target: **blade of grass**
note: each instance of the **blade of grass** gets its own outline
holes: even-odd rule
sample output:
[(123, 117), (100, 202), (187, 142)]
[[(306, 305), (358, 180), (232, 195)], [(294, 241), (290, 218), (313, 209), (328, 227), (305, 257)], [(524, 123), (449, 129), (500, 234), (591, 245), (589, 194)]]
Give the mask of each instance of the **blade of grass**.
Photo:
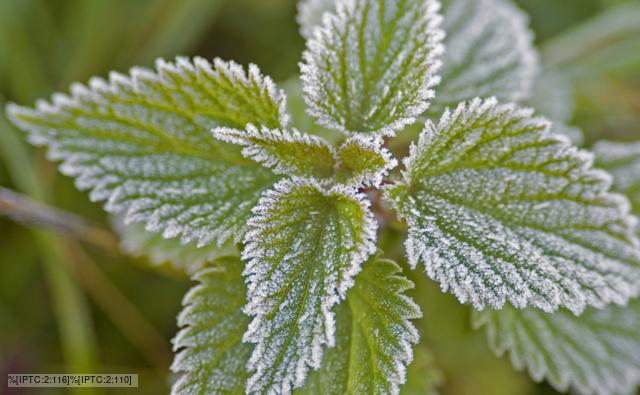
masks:
[(541, 47), (542, 59), (547, 66), (565, 70), (574, 78), (588, 79), (603, 73), (630, 70), (635, 70), (640, 64), (640, 25), (638, 21), (640, 17), (640, 3), (629, 2), (610, 8), (591, 19), (574, 27), (547, 41)]
[(168, 342), (144, 316), (137, 308), (110, 280), (91, 257), (85, 251), (80, 244), (72, 240), (68, 240), (72, 258), (75, 262), (75, 268), (78, 280), (94, 301), (109, 318), (133, 347), (137, 348), (149, 363), (160, 371), (166, 371), (172, 359), (172, 354), (168, 346)]
[[(97, 349), (90, 317), (84, 296), (72, 276), (71, 270), (66, 264), (67, 259), (63, 247), (63, 240), (58, 236), (49, 232), (33, 230), (34, 239), (43, 261), (45, 275), (52, 297), (52, 304), (60, 334), (60, 342), (69, 373), (94, 373), (97, 365)], [(24, 192), (37, 199), (45, 201), (46, 193), (39, 185), (37, 175), (32, 165), (28, 152), (13, 130), (4, 119), (4, 115), (0, 115), (0, 153), (14, 184)], [(72, 388), (72, 393), (80, 395), (91, 395), (100, 393), (98, 388)]]

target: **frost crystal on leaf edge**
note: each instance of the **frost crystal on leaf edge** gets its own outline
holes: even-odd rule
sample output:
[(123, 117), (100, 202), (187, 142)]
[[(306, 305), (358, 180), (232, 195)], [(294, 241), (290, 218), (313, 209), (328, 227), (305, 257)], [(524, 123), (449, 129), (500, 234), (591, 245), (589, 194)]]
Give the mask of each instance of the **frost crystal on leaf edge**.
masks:
[[(265, 192), (253, 210), (255, 215), (249, 220), (242, 257), (246, 264), (244, 272), (248, 290), (248, 302), (244, 309), (245, 313), (254, 317), (244, 337), (243, 341), (257, 344), (248, 364), (248, 369), (254, 371), (247, 384), (247, 391), (288, 392), (304, 383), (309, 368), (317, 369), (321, 366), (324, 345), (331, 347), (335, 344), (335, 318), (332, 309), (336, 304), (345, 299), (347, 291), (354, 283), (354, 276), (360, 272), (362, 263), (377, 249), (375, 244), (377, 224), (369, 208), (370, 204), (364, 195), (357, 192), (354, 188), (341, 185), (336, 185), (328, 189), (313, 180), (296, 178), (280, 180), (272, 189)], [(271, 210), (279, 204), (279, 199), (291, 194), (298, 187), (309, 187), (326, 197), (339, 196), (358, 204), (364, 215), (359, 235), (360, 241), (356, 248), (343, 263), (347, 265), (347, 270), (334, 279), (335, 283), (331, 283), (329, 278), (325, 278), (324, 288), (327, 293), (321, 296), (321, 320), (324, 328), (313, 328), (313, 338), (309, 347), (303, 349), (303, 355), (295, 361), (295, 368), (269, 381), (269, 388), (264, 388), (263, 376), (269, 374), (269, 370), (279, 368), (271, 365), (273, 361), (265, 361), (265, 354), (269, 352), (265, 341), (269, 336), (270, 327), (266, 317), (269, 307), (263, 305), (271, 292), (265, 283), (265, 269), (270, 263), (262, 260), (269, 257), (270, 253), (264, 250), (261, 244), (261, 234), (266, 228), (271, 216)], [(295, 250), (286, 254), (291, 258), (298, 254)], [(295, 325), (302, 325), (301, 320)], [(305, 321), (312, 318), (306, 316)]]

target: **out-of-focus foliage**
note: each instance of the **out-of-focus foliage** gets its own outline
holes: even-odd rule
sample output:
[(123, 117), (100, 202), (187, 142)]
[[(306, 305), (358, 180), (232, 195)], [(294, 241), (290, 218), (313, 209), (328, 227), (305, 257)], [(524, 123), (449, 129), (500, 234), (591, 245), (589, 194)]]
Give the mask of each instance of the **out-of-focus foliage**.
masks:
[[(188, 283), (183, 277), (151, 269), (146, 258), (129, 258), (118, 251), (102, 249), (52, 235), (37, 233), (0, 217), (0, 372), (61, 372), (88, 365), (96, 372), (128, 372), (141, 374), (139, 393), (167, 393), (170, 384), (166, 379), (171, 358), (168, 342), (176, 331), (175, 318)], [(85, 81), (90, 75), (104, 75), (110, 69), (124, 71), (134, 64), (149, 65), (156, 56), (171, 58), (178, 54), (233, 59), (244, 65), (252, 62), (279, 81), (296, 74), (304, 45), (295, 21), (296, 0), (0, 0), (0, 105), (10, 100), (23, 105), (67, 87), (71, 81)], [(576, 100), (574, 115), (562, 114), (562, 121), (584, 129), (587, 148), (599, 139), (640, 141), (640, 4), (635, 0), (515, 0), (529, 14), (544, 68), (562, 74)], [(416, 323), (422, 333), (419, 347), (432, 350), (434, 355), (417, 358), (432, 375), (434, 365), (442, 373), (437, 377), (424, 377), (426, 383), (439, 382), (439, 392), (446, 395), (485, 394), (555, 394), (548, 385), (533, 383), (524, 373), (514, 371), (507, 359), (494, 358), (481, 331), (471, 330), (469, 308), (458, 304), (451, 295), (444, 294), (423, 273), (405, 270), (416, 285), (410, 296), (422, 305), (424, 317)], [(41, 152), (28, 148), (19, 134), (0, 117), (0, 183), (58, 207), (73, 211), (104, 227), (110, 226), (99, 206), (91, 203), (45, 161)], [(400, 238), (393, 230), (399, 225), (393, 222), (381, 235), (386, 256), (405, 266)], [(414, 378), (421, 376), (409, 370), (409, 388), (421, 388)], [(293, 115), (309, 121), (310, 117), (293, 110)], [(289, 107), (302, 102), (289, 96)], [(78, 391), (78, 393), (116, 393), (108, 391)], [(322, 128), (308, 124), (309, 129), (322, 133)], [(299, 89), (293, 83), (284, 88)]]

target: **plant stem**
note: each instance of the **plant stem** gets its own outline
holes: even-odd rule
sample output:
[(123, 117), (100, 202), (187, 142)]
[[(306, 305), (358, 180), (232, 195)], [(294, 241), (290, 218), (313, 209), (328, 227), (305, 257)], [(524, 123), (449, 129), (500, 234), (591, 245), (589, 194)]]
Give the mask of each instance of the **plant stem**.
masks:
[(115, 237), (107, 230), (89, 223), (79, 216), (45, 205), (27, 197), (5, 188), (0, 187), (0, 214), (9, 217), (15, 221), (29, 225), (50, 228), (56, 232), (71, 236), (76, 239), (100, 248), (108, 252), (119, 251), (118, 243)]

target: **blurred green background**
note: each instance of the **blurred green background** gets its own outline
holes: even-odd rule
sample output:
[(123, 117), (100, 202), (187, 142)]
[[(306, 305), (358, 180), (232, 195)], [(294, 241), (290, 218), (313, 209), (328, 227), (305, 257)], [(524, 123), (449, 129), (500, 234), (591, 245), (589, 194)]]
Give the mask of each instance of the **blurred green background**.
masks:
[[(58, 372), (139, 373), (140, 387), (136, 390), (83, 389), (74, 393), (103, 394), (130, 392), (149, 394), (167, 393), (170, 381), (168, 368), (172, 358), (170, 340), (176, 331), (175, 318), (190, 281), (178, 273), (150, 267), (144, 259), (127, 257), (119, 251), (114, 236), (99, 230), (99, 241), (88, 242), (36, 225), (24, 225), (28, 218), (14, 214), (14, 220), (0, 216), (0, 373), (54, 373)], [(109, 70), (125, 71), (134, 64), (151, 66), (156, 57), (172, 58), (179, 54), (232, 59), (242, 64), (254, 63), (279, 82), (295, 76), (304, 44), (295, 21), (296, 0), (0, 0), (0, 103), (30, 104), (77, 81), (86, 82), (91, 75), (106, 76)], [(585, 130), (587, 147), (598, 139), (640, 140), (640, 5), (639, 1), (607, 0), (518, 0), (521, 7), (529, 12), (545, 66), (562, 72), (572, 84), (576, 110), (571, 123)], [(423, 364), (430, 372), (436, 365), (441, 394), (555, 394), (548, 385), (533, 383), (525, 374), (513, 371), (506, 358), (498, 359), (488, 351), (483, 334), (470, 330), (468, 308), (461, 306), (419, 273), (409, 273), (419, 287), (415, 294), (424, 308), (425, 316), (420, 326), (424, 334), (424, 346), (432, 350), (434, 360)], [(57, 208), (74, 213), (102, 229), (109, 229), (108, 220), (98, 204), (93, 204), (46, 160), (42, 151), (34, 149), (0, 115), (0, 185)], [(381, 236), (388, 256), (403, 259), (399, 235), (389, 231)], [(58, 389), (22, 389), (14, 394), (66, 393)], [(10, 202), (1, 201), (0, 214), (15, 211)]]

